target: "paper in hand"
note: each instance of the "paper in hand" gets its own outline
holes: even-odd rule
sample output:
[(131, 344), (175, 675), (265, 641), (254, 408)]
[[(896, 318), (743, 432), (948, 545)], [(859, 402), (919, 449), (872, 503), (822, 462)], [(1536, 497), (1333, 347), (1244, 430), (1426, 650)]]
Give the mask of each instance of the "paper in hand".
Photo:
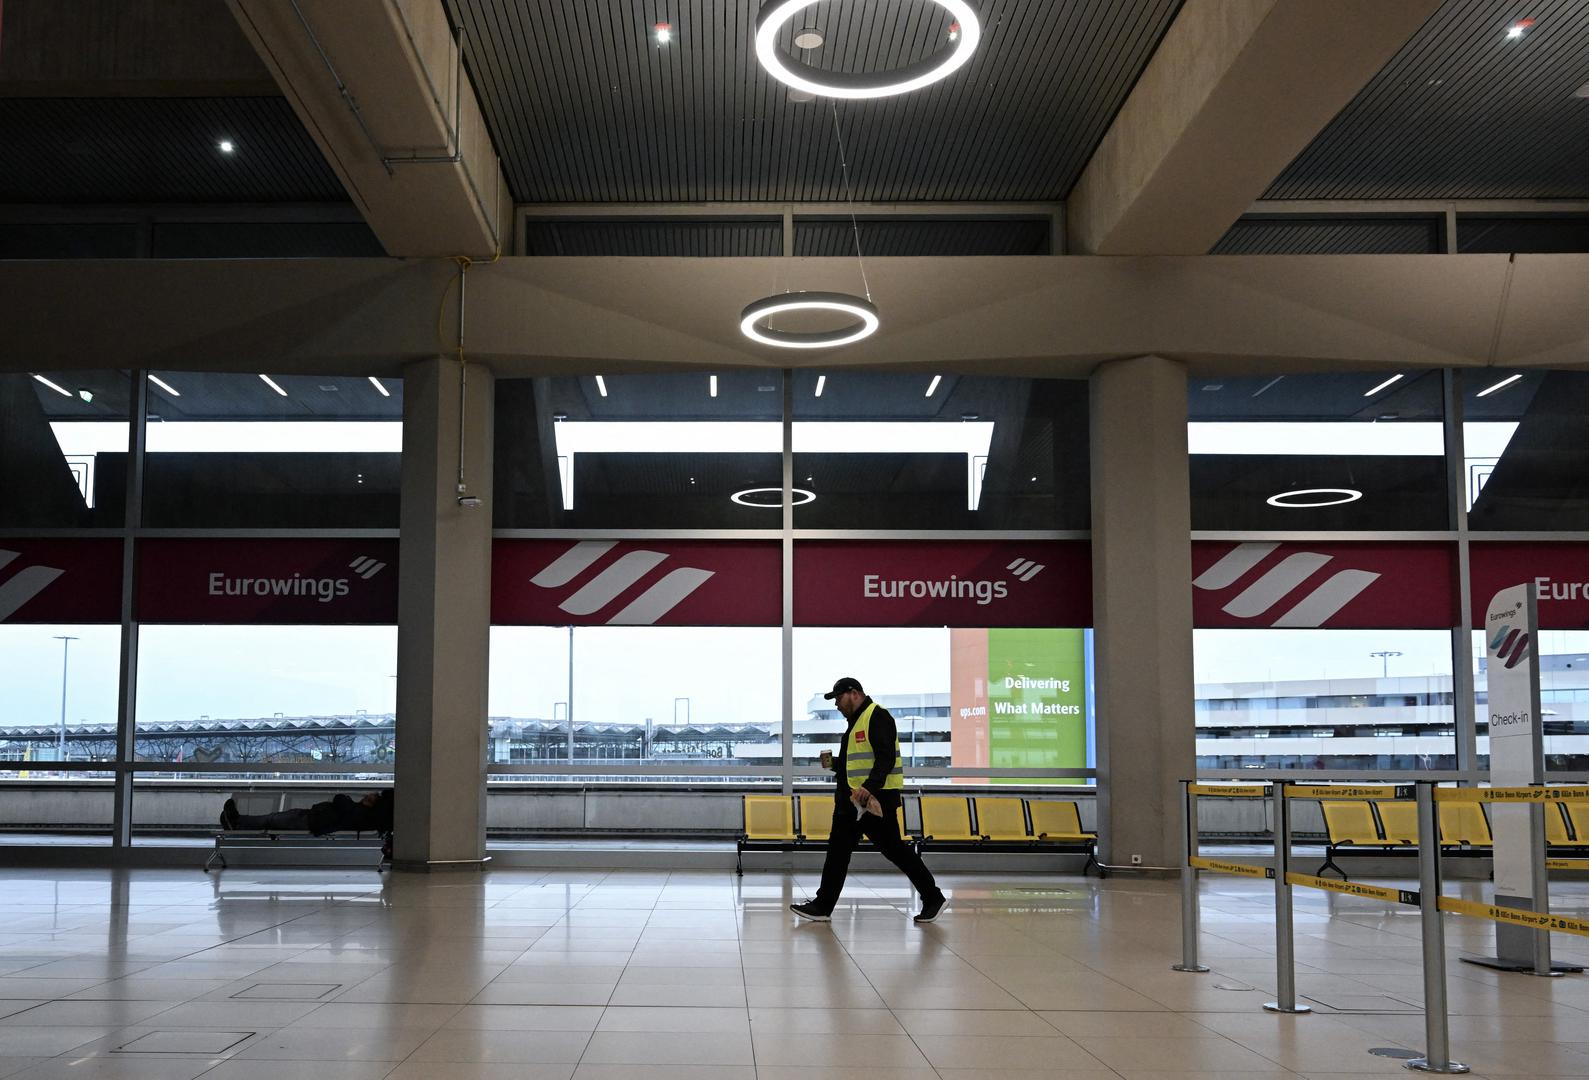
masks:
[(868, 792), (866, 801), (856, 804), (856, 815), (858, 820), (865, 814), (870, 814), (881, 817), (883, 813), (881, 806), (876, 796)]

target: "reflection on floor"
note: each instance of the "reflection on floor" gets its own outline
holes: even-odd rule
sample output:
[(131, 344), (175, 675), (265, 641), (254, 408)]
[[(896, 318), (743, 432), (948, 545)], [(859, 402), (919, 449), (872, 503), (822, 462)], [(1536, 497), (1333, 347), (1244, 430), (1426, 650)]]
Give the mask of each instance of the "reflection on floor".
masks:
[[(0, 1077), (252, 1080), (589, 1080), (649, 1077), (706, 1080), (1097, 1080), (1120, 1077), (1347, 1077), (1401, 1075), (1401, 1060), (1368, 1052), (1422, 1047), (1417, 912), (1304, 889), (1297, 893), (1298, 986), (1317, 1012), (1285, 1017), (1260, 1011), (1273, 985), (1272, 885), (1240, 879), (1205, 880), (1203, 956), (1211, 975), (1173, 973), (1180, 924), (1174, 883), (1034, 875), (944, 876), (952, 903), (938, 924), (913, 926), (914, 899), (897, 873), (855, 874), (832, 924), (798, 924), (785, 907), (815, 886), (811, 875), (507, 870), (480, 876), (317, 871), (112, 871), (0, 870)], [(1487, 1077), (1589, 1076), (1589, 975), (1553, 980), (1499, 974), (1453, 961), (1449, 976), (1453, 1055)], [(1484, 950), (1489, 923), (1449, 919), (1451, 952)], [(1556, 886), (1558, 910), (1589, 909), (1589, 885)], [(1558, 956), (1589, 961), (1584, 941), (1557, 936)], [(1477, 899), (1479, 882), (1449, 886)]]

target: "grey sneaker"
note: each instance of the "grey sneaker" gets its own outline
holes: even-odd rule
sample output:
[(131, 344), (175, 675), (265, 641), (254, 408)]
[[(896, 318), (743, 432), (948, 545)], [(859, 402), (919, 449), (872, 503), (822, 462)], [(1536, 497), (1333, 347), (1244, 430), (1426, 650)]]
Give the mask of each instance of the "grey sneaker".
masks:
[(831, 913), (820, 909), (812, 900), (804, 903), (791, 905), (789, 909), (802, 919), (817, 922), (826, 922), (831, 921)]

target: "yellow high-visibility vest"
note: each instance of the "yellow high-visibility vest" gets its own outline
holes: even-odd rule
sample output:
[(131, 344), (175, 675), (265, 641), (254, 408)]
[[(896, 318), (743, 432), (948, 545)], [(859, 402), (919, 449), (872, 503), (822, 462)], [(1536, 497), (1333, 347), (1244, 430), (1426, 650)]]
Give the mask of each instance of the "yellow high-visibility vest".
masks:
[[(875, 755), (869, 732), (869, 724), (877, 705), (874, 701), (861, 714), (848, 734), (845, 751), (846, 781), (852, 790), (863, 786), (875, 763)], [(904, 778), (902, 759), (899, 751), (898, 734), (896, 729), (893, 751), (895, 764), (884, 784), (885, 789), (898, 790), (903, 788)]]

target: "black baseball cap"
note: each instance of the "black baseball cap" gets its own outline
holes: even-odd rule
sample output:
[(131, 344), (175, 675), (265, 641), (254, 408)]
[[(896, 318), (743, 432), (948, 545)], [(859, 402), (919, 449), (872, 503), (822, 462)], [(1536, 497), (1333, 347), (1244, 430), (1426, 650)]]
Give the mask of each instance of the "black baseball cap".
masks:
[(833, 700), (845, 692), (852, 691), (864, 692), (861, 682), (852, 677), (841, 677), (834, 683), (832, 691), (823, 695), (826, 700)]

